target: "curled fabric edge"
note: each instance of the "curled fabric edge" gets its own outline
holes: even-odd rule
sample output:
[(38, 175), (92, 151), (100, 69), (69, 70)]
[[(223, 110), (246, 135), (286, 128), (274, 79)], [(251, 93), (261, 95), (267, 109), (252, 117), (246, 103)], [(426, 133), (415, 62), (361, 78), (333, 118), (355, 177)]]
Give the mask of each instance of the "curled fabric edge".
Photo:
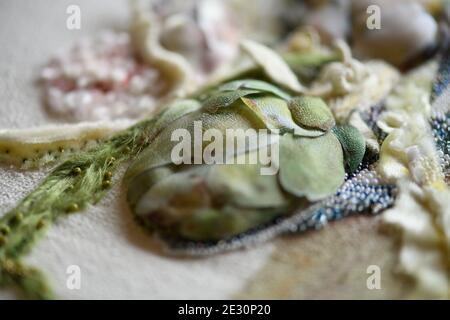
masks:
[(193, 69), (184, 57), (176, 53), (163, 48), (159, 41), (159, 31), (158, 19), (153, 15), (151, 10), (148, 8), (149, 2), (134, 0), (130, 0), (133, 18), (130, 29), (130, 34), (132, 38), (133, 45), (140, 57), (148, 64), (157, 66), (164, 75), (168, 82), (167, 94), (168, 98), (185, 95), (188, 92), (192, 91), (196, 88), (197, 83), (190, 81), (194, 73)]
[(23, 169), (35, 169), (58, 161), (76, 152), (89, 149), (116, 133), (129, 127), (135, 123), (133, 120), (118, 120), (116, 121), (84, 122), (76, 124), (54, 125), (28, 129), (0, 130), (0, 164), (14, 166)]
[[(396, 183), (399, 187), (399, 195), (394, 207), (384, 212), (382, 216), (383, 223), (393, 226), (398, 232), (394, 235), (400, 237), (401, 243), (399, 254), (399, 270), (412, 278), (415, 282), (415, 289), (411, 294), (411, 298), (425, 297), (430, 298), (450, 298), (450, 273), (448, 268), (450, 261), (450, 189), (447, 184), (442, 168), (442, 158), (435, 143), (430, 121), (438, 107), (441, 114), (448, 114), (448, 101), (439, 99), (431, 106), (430, 99), (431, 88), (436, 68), (436, 64), (430, 63), (412, 72), (397, 88), (393, 94), (387, 99), (386, 110), (377, 125), (388, 134), (381, 148), (380, 159), (377, 170), (384, 180)], [(443, 95), (448, 95), (450, 90), (448, 86)], [(440, 100), (440, 105), (435, 105)]]

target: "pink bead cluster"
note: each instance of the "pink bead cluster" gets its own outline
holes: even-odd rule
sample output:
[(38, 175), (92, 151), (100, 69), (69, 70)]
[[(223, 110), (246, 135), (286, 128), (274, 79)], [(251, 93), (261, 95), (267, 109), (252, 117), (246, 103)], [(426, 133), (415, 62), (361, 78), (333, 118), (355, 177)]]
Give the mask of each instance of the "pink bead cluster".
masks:
[(158, 98), (164, 91), (165, 84), (158, 70), (139, 61), (133, 51), (129, 35), (125, 33), (117, 33), (108, 31), (101, 33), (98, 37), (81, 40), (68, 50), (63, 51), (52, 59), (42, 71), (40, 77), (44, 85), (47, 104), (50, 112), (75, 121), (111, 120), (122, 118), (135, 119), (152, 110)]

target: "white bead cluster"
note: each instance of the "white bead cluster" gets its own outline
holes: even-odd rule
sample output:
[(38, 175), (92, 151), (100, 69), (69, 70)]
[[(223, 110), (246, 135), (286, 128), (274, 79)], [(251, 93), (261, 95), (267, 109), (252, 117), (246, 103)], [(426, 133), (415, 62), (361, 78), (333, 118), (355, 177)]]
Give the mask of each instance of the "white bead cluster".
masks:
[(122, 118), (135, 119), (152, 110), (158, 97), (164, 92), (165, 83), (158, 70), (154, 67), (142, 64), (134, 55), (128, 33), (117, 33), (106, 31), (95, 38), (83, 39), (74, 45), (71, 49), (63, 51), (50, 61), (48, 65), (43, 69), (40, 76), (44, 84), (46, 98), (49, 109), (52, 113), (78, 121), (112, 120)]

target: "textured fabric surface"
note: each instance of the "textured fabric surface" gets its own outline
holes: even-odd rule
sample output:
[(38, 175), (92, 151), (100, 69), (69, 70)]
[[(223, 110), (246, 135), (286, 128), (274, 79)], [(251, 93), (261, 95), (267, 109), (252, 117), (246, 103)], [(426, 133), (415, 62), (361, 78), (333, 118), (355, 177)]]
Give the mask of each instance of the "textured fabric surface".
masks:
[[(338, 221), (332, 222), (323, 229), (317, 232), (308, 232), (300, 236), (285, 237), (274, 241), (275, 248), (266, 265), (251, 278), (244, 290), (240, 291), (235, 297), (243, 299), (406, 299), (411, 291), (412, 283), (410, 279), (397, 273), (397, 245), (388, 234), (392, 230), (380, 228), (380, 217), (366, 216), (354, 216)], [(380, 273), (380, 288), (370, 290), (366, 284), (378, 266)]]
[[(372, 216), (358, 216), (330, 223), (321, 230), (282, 238), (257, 247), (225, 254), (195, 259), (179, 259), (168, 257), (161, 252), (157, 242), (136, 225), (124, 201), (120, 175), (116, 175), (116, 185), (100, 204), (85, 211), (59, 220), (26, 258), (27, 262), (42, 269), (48, 277), (57, 297), (64, 299), (103, 299), (124, 298), (150, 299), (173, 298), (178, 299), (265, 298), (406, 298), (411, 283), (396, 273), (397, 247), (392, 239), (379, 231), (380, 219)], [(36, 82), (39, 70), (55, 52), (86, 36), (93, 36), (105, 29), (127, 30), (128, 1), (86, 0), (66, 1), (38, 0), (5, 0), (0, 2), (0, 108), (0, 129), (15, 128), (27, 128), (57, 121), (47, 117), (43, 108), (41, 92)], [(41, 181), (47, 172), (22, 172), (0, 167), (0, 216), (9, 210)], [(66, 27), (66, 7), (72, 4), (80, 5), (81, 12), (81, 30), (70, 31)], [(68, 275), (66, 271), (71, 264), (81, 267), (81, 290), (69, 290), (66, 285)], [(373, 265), (381, 268), (381, 290), (368, 290), (366, 283), (368, 277), (367, 268)], [(0, 299), (13, 298), (13, 291), (0, 291)]]
[[(57, 298), (70, 299), (132, 298), (147, 299), (172, 298), (179, 299), (213, 299), (230, 297), (243, 288), (250, 277), (261, 268), (273, 249), (273, 244), (262, 245), (257, 248), (201, 259), (174, 259), (161, 254), (155, 241), (133, 222), (131, 215), (123, 201), (120, 182), (98, 206), (64, 219), (52, 226), (46, 236), (26, 259), (31, 264), (40, 267), (48, 276)], [(56, 122), (47, 117), (43, 109), (42, 98), (36, 80), (39, 69), (50, 58), (51, 54), (85, 36), (93, 35), (105, 29), (125, 29), (127, 25), (128, 8), (127, 1), (95, 1), (8, 0), (0, 2), (0, 91), (0, 129), (25, 128)], [(0, 168), (0, 216), (13, 207), (17, 201), (34, 188), (44, 176), (46, 172), (18, 172), (12, 169)], [(67, 30), (66, 25), (66, 7), (72, 3), (81, 7), (81, 30)], [(81, 290), (69, 290), (66, 286), (66, 268), (71, 265), (78, 265), (81, 269)], [(10, 291), (0, 291), (0, 299), (14, 297)]]

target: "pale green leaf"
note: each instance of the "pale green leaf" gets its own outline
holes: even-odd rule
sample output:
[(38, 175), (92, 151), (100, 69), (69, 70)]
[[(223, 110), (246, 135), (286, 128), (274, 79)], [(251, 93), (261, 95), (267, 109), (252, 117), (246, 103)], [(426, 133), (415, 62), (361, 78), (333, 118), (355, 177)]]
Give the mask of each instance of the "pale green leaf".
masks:
[(308, 96), (303, 96), (299, 97), (295, 97), (289, 101), (289, 108), (292, 114), (293, 119), (300, 125), (307, 128), (316, 129), (327, 131), (331, 129), (335, 125), (335, 121), (333, 115), (331, 111), (326, 104), (321, 98)]
[(273, 50), (259, 43), (249, 40), (245, 40), (241, 42), (241, 47), (256, 63), (262, 67), (266, 74), (272, 81), (297, 93), (305, 92), (305, 88), (298, 80), (295, 74), (291, 70), (285, 61)]
[(238, 90), (226, 92), (221, 91), (214, 93), (203, 102), (202, 105), (204, 109), (210, 112), (216, 112), (218, 109), (227, 107), (233, 104), (237, 100), (242, 97), (252, 94), (256, 94), (261, 92), (257, 90), (241, 89), (243, 90)]
[[(279, 185), (277, 175), (262, 175), (261, 172), (262, 165), (259, 163), (255, 164), (239, 164), (239, 158), (243, 158), (248, 162), (249, 154), (241, 154), (235, 158), (234, 164), (215, 165), (210, 171), (207, 178), (208, 184), (213, 192), (218, 198), (227, 200), (239, 207), (264, 208), (286, 206), (288, 202)], [(259, 152), (253, 151), (253, 156)], [(266, 154), (267, 149), (263, 150)]]
[(329, 132), (322, 136), (315, 138), (306, 138), (296, 137), (290, 134), (286, 134), (281, 138), (280, 147), (280, 183), (286, 191), (299, 197), (305, 196), (309, 201), (315, 201), (331, 195), (336, 192), (339, 187), (344, 181), (345, 173), (343, 159), (343, 152), (339, 141), (333, 133)]
[(280, 130), (281, 133), (286, 132), (291, 132), (298, 136), (311, 137), (321, 136), (323, 132), (319, 130), (310, 130), (299, 127), (294, 121), (290, 111), (286, 102), (282, 99), (270, 96), (262, 96), (260, 97), (256, 97), (240, 98), (244, 103), (265, 125), (269, 130)]
[(286, 100), (290, 99), (290, 95), (285, 92), (277, 87), (271, 84), (264, 81), (252, 79), (246, 79), (242, 80), (237, 80), (226, 83), (219, 87), (218, 91), (233, 91), (245, 89), (250, 90), (257, 90), (266, 93), (271, 93), (281, 98)]

